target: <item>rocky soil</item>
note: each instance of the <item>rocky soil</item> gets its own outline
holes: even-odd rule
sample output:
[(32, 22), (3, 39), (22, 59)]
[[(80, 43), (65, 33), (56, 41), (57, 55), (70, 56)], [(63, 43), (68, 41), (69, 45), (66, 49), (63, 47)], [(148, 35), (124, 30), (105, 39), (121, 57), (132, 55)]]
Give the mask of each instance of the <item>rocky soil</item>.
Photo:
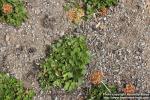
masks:
[(110, 83), (115, 83), (118, 87), (118, 91), (121, 91), (122, 87), (127, 83), (133, 83), (136, 87), (137, 93), (150, 93), (150, 0), (120, 0), (118, 6), (110, 8), (107, 16), (103, 17), (98, 16), (94, 16), (92, 20), (85, 22), (78, 26), (73, 26), (67, 19), (65, 15), (65, 11), (63, 10), (64, 0), (25, 0), (26, 7), (28, 11), (28, 19), (21, 27), (17, 28), (9, 26), (4, 23), (0, 23), (0, 70), (8, 73), (16, 77), (16, 78), (24, 81), (26, 87), (30, 88), (33, 87), (37, 94), (34, 99), (37, 100), (76, 100), (79, 92), (77, 91), (71, 94), (64, 94), (60, 91), (53, 91), (50, 95), (50, 92), (45, 93), (41, 91), (41, 90), (36, 79), (36, 73), (38, 70), (40, 60), (46, 56), (46, 49), (47, 45), (50, 45), (53, 41), (66, 34), (66, 33), (86, 35), (88, 39), (87, 43), (92, 54), (92, 60), (88, 67), (89, 71), (93, 69), (100, 69), (104, 72), (105, 76), (104, 81)]

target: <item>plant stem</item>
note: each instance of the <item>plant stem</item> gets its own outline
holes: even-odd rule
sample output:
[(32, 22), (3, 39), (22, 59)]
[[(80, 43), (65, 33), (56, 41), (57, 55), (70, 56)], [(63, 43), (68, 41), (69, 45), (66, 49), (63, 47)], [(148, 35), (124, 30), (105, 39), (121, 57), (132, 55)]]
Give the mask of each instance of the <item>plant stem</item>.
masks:
[[(110, 93), (112, 93), (108, 87), (107, 87), (103, 81), (101, 81), (101, 82), (109, 92)], [(117, 100), (116, 97), (115, 100)]]
[(111, 93), (110, 89), (107, 87), (103, 81), (101, 81), (101, 82), (109, 92), (110, 93)]

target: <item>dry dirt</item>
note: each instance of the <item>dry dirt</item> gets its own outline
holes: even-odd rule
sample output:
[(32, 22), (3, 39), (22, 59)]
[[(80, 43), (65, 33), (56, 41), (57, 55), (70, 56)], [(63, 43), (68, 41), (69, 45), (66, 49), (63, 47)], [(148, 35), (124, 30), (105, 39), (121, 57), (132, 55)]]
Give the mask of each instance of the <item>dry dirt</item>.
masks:
[(46, 53), (45, 53), (47, 45), (49, 45), (55, 40), (64, 35), (68, 32), (74, 34), (82, 34), (88, 36), (88, 44), (92, 54), (92, 60), (88, 67), (90, 73), (90, 69), (100, 69), (104, 72), (105, 76), (104, 81), (110, 83), (115, 83), (118, 87), (118, 91), (121, 91), (122, 87), (127, 83), (133, 83), (136, 87), (137, 93), (150, 93), (150, 0), (120, 0), (118, 6), (110, 8), (107, 16), (103, 17), (94, 16), (92, 20), (85, 22), (78, 26), (72, 27), (73, 25), (67, 21), (64, 9), (63, 11), (64, 0), (24, 0), (29, 14), (29, 19), (18, 28), (11, 27), (3, 23), (0, 24), (0, 71), (4, 71), (16, 77), (16, 78), (24, 81), (26, 87), (33, 87), (37, 94), (34, 99), (37, 100), (76, 100), (77, 98), (78, 92), (66, 95), (60, 95), (61, 91), (56, 93), (57, 95), (50, 95), (50, 93), (46, 93), (42, 92), (36, 80), (35, 74), (38, 70), (40, 60), (46, 56)]

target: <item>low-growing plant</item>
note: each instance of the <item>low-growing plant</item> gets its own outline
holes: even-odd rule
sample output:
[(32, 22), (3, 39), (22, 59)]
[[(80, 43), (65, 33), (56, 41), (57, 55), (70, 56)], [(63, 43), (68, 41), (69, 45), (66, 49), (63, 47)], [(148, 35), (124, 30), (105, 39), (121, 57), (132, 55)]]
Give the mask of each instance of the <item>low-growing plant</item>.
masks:
[(83, 0), (83, 1), (85, 5), (85, 11), (88, 16), (90, 16), (97, 11), (101, 10), (101, 9), (110, 7), (116, 5), (118, 2), (118, 0)]
[(22, 23), (23, 22), (24, 22), (27, 17), (27, 12), (25, 8), (22, 0), (0, 0), (0, 20), (1, 22), (5, 22), (9, 24), (17, 27), (21, 25)]
[[(92, 85), (91, 88), (90, 87), (87, 91), (87, 100), (105, 100), (104, 97), (105, 94), (116, 93), (117, 93), (117, 89), (116, 86), (112, 85), (104, 84), (100, 84), (98, 85)], [(111, 98), (111, 97), (107, 100), (114, 100), (112, 99)]]
[(118, 0), (69, 0), (71, 1), (67, 1), (66, 5), (64, 7), (65, 10), (68, 11), (70, 10), (68, 9), (75, 8), (79, 8), (84, 10), (84, 15), (86, 16), (82, 17), (84, 19), (91, 18), (92, 15), (97, 12), (100, 12), (100, 16), (101, 14), (102, 16), (107, 14), (107, 10), (109, 9), (106, 9), (117, 4), (118, 2)]
[(23, 87), (23, 83), (15, 78), (4, 73), (0, 72), (0, 100), (32, 100), (34, 95), (36, 94), (33, 92), (33, 90), (26, 89)]
[(39, 80), (40, 84), (43, 89), (51, 89), (49, 88), (53, 86), (53, 87), (62, 88), (66, 91), (70, 92), (70, 91), (74, 90), (84, 82), (84, 76), (86, 72), (86, 64), (90, 63), (89, 62), (90, 57), (88, 49), (86, 43), (85, 37), (81, 36), (66, 36), (59, 40), (55, 43), (51, 45), (51, 51), (49, 51), (50, 53), (48, 57), (41, 66), (41, 71), (39, 74)]
[[(93, 70), (91, 74), (89, 74), (89, 83), (91, 84), (90, 87), (83, 88), (83, 91), (85, 95), (86, 93), (86, 98), (84, 99), (89, 100), (105, 100), (104, 98), (104, 95), (107, 94), (112, 93), (116, 93), (117, 91), (117, 89), (115, 85), (113, 85), (105, 84), (102, 80), (104, 76), (102, 71), (98, 70)], [(114, 99), (107, 97), (110, 99), (105, 99), (108, 100), (112, 100)]]
[(69, 2), (68, 0), (64, 6), (64, 10), (67, 11), (67, 14), (66, 14), (69, 21), (75, 24), (79, 24), (82, 20), (85, 15), (85, 12), (83, 8), (81, 7), (80, 6), (79, 2), (76, 0), (70, 0)]

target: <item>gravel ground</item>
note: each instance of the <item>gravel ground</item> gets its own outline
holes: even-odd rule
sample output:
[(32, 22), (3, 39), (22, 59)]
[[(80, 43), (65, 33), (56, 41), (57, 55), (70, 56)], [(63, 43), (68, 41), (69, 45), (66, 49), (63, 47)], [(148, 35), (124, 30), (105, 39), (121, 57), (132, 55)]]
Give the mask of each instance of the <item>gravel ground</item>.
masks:
[(106, 17), (99, 17), (95, 16), (92, 21), (84, 23), (80, 26), (73, 30), (77, 33), (88, 35), (87, 36), (89, 40), (88, 43), (93, 55), (93, 60), (90, 64), (90, 68), (88, 69), (94, 69), (92, 68), (100, 69), (104, 72), (105, 76), (106, 82), (110, 83), (114, 83), (118, 85), (118, 91), (122, 92), (121, 91), (124, 84), (130, 83), (134, 84), (136, 87), (137, 93), (150, 93), (150, 64), (149, 66), (150, 61), (149, 56), (150, 58), (150, 41), (149, 43), (150, 35), (150, 16), (149, 18), (150, 12), (148, 0), (147, 1), (141, 0), (120, 0), (120, 2), (118, 6), (114, 8), (110, 8), (109, 13)]
[[(73, 27), (67, 20), (62, 5), (64, 4), (64, 0), (25, 0), (26, 6), (29, 14), (29, 18), (21, 27), (17, 28), (12, 27), (5, 24), (0, 24), (0, 70), (5, 71), (16, 77), (16, 78), (24, 81), (26, 87), (30, 88), (33, 87), (37, 94), (34, 99), (37, 100), (49, 100), (53, 99), (62, 100), (76, 100), (77, 90), (74, 94), (62, 95), (63, 91), (57, 91), (56, 96), (54, 94), (51, 98), (49, 91), (48, 93), (43, 93), (36, 80), (35, 74), (38, 70), (39, 61), (47, 55), (45, 53), (47, 45), (49, 45), (55, 40), (62, 36), (67, 32), (78, 34), (85, 34), (88, 38), (88, 44), (92, 54), (92, 60), (88, 68), (90, 73), (90, 69), (101, 69), (104, 73), (105, 77), (103, 81), (114, 84), (115, 83), (118, 87), (118, 91), (121, 91), (122, 87), (127, 83), (133, 83), (136, 87), (137, 93), (150, 93), (150, 29), (150, 0), (120, 0), (119, 5), (115, 7), (110, 8), (107, 16), (101, 17), (95, 15), (93, 19), (89, 21), (85, 22), (78, 26)], [(56, 91), (52, 91), (53, 95)]]

